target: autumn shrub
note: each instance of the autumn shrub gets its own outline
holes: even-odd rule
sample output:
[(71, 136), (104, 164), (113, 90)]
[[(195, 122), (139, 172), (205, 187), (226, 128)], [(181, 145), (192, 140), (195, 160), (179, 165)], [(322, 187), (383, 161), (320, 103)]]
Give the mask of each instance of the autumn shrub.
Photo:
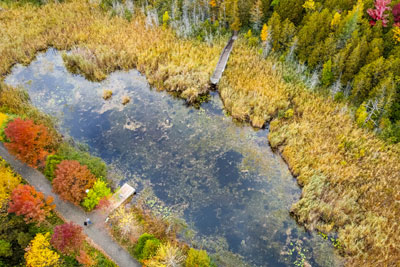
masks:
[(8, 164), (4, 159), (0, 157), (0, 208), (5, 206), (9, 199), (9, 197), (12, 192), (21, 182), (21, 177), (12, 171)]
[(81, 165), (85, 165), (91, 172), (96, 177), (101, 179), (105, 179), (107, 175), (107, 166), (101, 158), (92, 156), (87, 152), (80, 149), (72, 146), (67, 143), (62, 143), (59, 149), (56, 154), (61, 158), (69, 160), (73, 160), (78, 161)]
[(76, 259), (81, 265), (86, 266), (94, 266), (96, 263), (92, 257), (84, 250), (80, 250), (79, 254), (76, 255)]
[(7, 85), (0, 81), (0, 112), (8, 114), (9, 120), (12, 120), (19, 117), (32, 119), (37, 125), (43, 125), (48, 129), (50, 137), (49, 142), (54, 140), (54, 142), (50, 142), (55, 145), (54, 149), (56, 149), (57, 144), (60, 139), (60, 134), (56, 131), (54, 126), (55, 124), (54, 118), (40, 111), (35, 107), (32, 104), (29, 99), (29, 96), (27, 92), (21, 88), (15, 88)]
[(43, 222), (48, 214), (56, 207), (52, 204), (53, 200), (52, 196), (45, 197), (43, 193), (37, 192), (33, 186), (20, 184), (13, 190), (10, 199), (8, 211), (10, 213), (15, 213), (18, 215), (23, 215), (26, 222)]
[(136, 245), (134, 253), (135, 257), (140, 260), (145, 259), (147, 259), (154, 255), (155, 255), (160, 244), (160, 240), (156, 238), (153, 235), (145, 233), (140, 236), (140, 237)]
[(43, 234), (39, 233), (35, 237), (31, 242), (29, 246), (26, 250), (25, 257), (27, 267), (32, 267), (45, 266), (47, 267), (58, 266), (60, 257), (56, 252), (50, 249), (50, 244), (49, 240), (50, 236), (50, 233)]
[(205, 250), (198, 250), (191, 248), (190, 248), (185, 262), (185, 266), (188, 267), (208, 267), (211, 265), (211, 261)]
[(84, 199), (82, 205), (89, 211), (93, 209), (98, 205), (100, 200), (105, 197), (109, 197), (111, 194), (111, 190), (104, 181), (100, 180), (97, 180), (89, 191), (87, 195)]
[(7, 114), (3, 113), (0, 112), (0, 141), (3, 141), (5, 137), (4, 132), (4, 130), (9, 119), (9, 116)]
[(11, 256), (13, 252), (12, 251), (12, 247), (10, 242), (1, 239), (0, 242), (0, 257), (7, 257)]
[(51, 243), (53, 247), (64, 254), (71, 255), (78, 252), (82, 248), (85, 237), (84, 236), (82, 227), (72, 222), (68, 223), (65, 223), (54, 228), (54, 232), (51, 238)]
[(111, 215), (110, 213), (110, 218), (112, 221), (113, 225), (115, 225), (118, 231), (118, 235), (124, 240), (128, 240), (132, 243), (136, 243), (140, 237), (143, 232), (142, 226), (138, 223), (135, 217), (135, 213), (131, 210), (125, 207), (125, 205), (122, 205), (116, 209)]
[(33, 167), (36, 167), (43, 164), (47, 155), (51, 154), (54, 150), (55, 142), (45, 126), (41, 125), (37, 125), (31, 120), (25, 120), (18, 118), (8, 123), (5, 133), (8, 142), (5, 145), (7, 149), (21, 160)]
[(165, 266), (169, 267), (180, 266), (184, 263), (185, 257), (183, 253), (179, 247), (175, 246), (168, 242), (167, 244), (161, 244), (158, 249), (155, 255), (151, 258), (147, 260), (143, 260), (144, 265), (150, 267), (154, 267)]
[(70, 160), (64, 160), (60, 163), (59, 163), (55, 172), (55, 177), (52, 182), (53, 187), (53, 191), (59, 194), (60, 198), (71, 202), (76, 205), (79, 205), (86, 195), (86, 190), (92, 188), (96, 180), (95, 176), (91, 173), (87, 167), (82, 165), (78, 161)]

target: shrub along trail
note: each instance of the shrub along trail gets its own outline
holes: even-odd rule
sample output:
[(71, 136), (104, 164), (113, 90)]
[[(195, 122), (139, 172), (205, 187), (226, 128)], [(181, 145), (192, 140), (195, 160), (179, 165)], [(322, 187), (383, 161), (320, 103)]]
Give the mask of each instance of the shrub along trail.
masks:
[(53, 203), (56, 204), (56, 209), (61, 216), (68, 221), (72, 221), (79, 225), (83, 226), (83, 222), (88, 218), (94, 223), (88, 227), (84, 227), (84, 231), (89, 238), (99, 247), (120, 267), (125, 267), (142, 266), (136, 260), (131, 257), (129, 253), (113, 240), (104, 226), (104, 222), (105, 216), (99, 213), (94, 212), (89, 215), (82, 210), (71, 203), (61, 200), (58, 195), (52, 192), (52, 188), (50, 183), (44, 175), (38, 171), (15, 159), (6, 149), (3, 144), (0, 144), (0, 156), (4, 158), (12, 167), (19, 174), (39, 191), (44, 193), (47, 196), (52, 196), (54, 199)]

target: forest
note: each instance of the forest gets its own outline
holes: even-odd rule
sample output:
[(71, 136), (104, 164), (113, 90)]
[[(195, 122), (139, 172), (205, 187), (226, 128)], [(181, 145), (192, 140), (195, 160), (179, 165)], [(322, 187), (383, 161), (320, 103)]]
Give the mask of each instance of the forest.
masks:
[[(295, 62), (302, 72), (306, 71), (312, 82), (313, 87), (318, 86), (318, 90), (325, 94), (330, 95), (337, 101), (348, 101), (355, 110), (356, 120), (360, 127), (364, 127), (374, 131), (387, 141), (393, 143), (400, 142), (400, 87), (399, 83), (400, 69), (400, 2), (388, 0), (341, 1), (335, 0), (318, 1), (310, 0), (305, 1), (299, 0), (213, 0), (209, 1), (197, 0), (192, 1), (174, 0), (145, 1), (139, 0), (132, 2), (161, 23), (171, 24), (179, 36), (192, 37), (210, 42), (219, 36), (227, 34), (232, 30), (239, 30), (244, 33), (249, 45), (263, 48), (263, 55), (275, 56), (282, 60)], [(120, 1), (102, 0), (103, 8), (113, 8), (114, 12), (129, 17), (130, 12), (129, 1)], [(264, 38), (260, 35), (264, 29)]]

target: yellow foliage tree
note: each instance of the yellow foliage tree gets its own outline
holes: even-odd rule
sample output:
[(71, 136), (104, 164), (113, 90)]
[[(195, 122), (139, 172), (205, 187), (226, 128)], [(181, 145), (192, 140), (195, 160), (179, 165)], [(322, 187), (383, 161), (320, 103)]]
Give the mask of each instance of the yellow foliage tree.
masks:
[(168, 11), (164, 11), (166, 12), (164, 13), (162, 18), (163, 22), (163, 29), (166, 29), (169, 21), (170, 19)]
[(118, 225), (121, 230), (121, 233), (125, 236), (129, 235), (131, 233), (135, 226), (134, 220), (135, 220), (134, 214), (126, 210), (125, 206), (121, 206), (109, 217), (112, 219), (116, 220)]
[(31, 242), (28, 248), (26, 249), (25, 258), (28, 267), (49, 267), (60, 266), (59, 261), (60, 255), (50, 249), (50, 244), (49, 239), (50, 235), (49, 231), (45, 234), (38, 233), (35, 237)]
[(264, 23), (261, 33), (261, 39), (263, 42), (267, 42), (266, 41), (268, 37), (268, 26), (265, 24)]
[(0, 207), (4, 207), (2, 206), (7, 203), (10, 195), (14, 188), (16, 188), (18, 184), (20, 184), (21, 180), (20, 176), (16, 174), (7, 166), (7, 162), (2, 158), (0, 156)]
[(305, 8), (307, 10), (315, 10), (315, 2), (312, 0), (308, 0), (303, 4), (303, 8)]
[(334, 15), (334, 16), (331, 22), (331, 26), (332, 30), (334, 28), (336, 28), (334, 27), (340, 23), (341, 15), (340, 13), (336, 12)]
[[(3, 129), (3, 125), (6, 121), (7, 123), (8, 117), (9, 119), (8, 115), (0, 112), (0, 131), (4, 130)], [(3, 139), (1, 135), (0, 136), (0, 141), (3, 141)]]
[(400, 43), (400, 27), (394, 27), (393, 32), (393, 38), (396, 44)]
[(213, 8), (217, 6), (216, 0), (211, 0), (209, 3), (209, 5)]
[(161, 244), (157, 251), (156, 255), (150, 259), (144, 261), (145, 266), (150, 267), (168, 267), (181, 266), (185, 259), (185, 257), (182, 252), (180, 248), (175, 246), (168, 242), (167, 244)]

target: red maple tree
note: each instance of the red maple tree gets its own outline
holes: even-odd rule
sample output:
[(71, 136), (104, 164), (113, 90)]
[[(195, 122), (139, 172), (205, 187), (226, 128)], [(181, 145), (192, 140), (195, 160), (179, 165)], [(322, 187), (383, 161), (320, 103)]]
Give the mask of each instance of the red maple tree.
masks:
[(33, 186), (20, 184), (12, 192), (9, 204), (8, 213), (15, 213), (18, 215), (23, 215), (24, 219), (27, 223), (34, 222), (43, 222), (50, 211), (54, 209), (55, 205), (52, 204), (53, 200), (52, 196), (45, 197), (43, 193), (37, 192)]
[(70, 223), (66, 223), (59, 225), (54, 228), (54, 232), (51, 239), (51, 243), (56, 249), (65, 254), (70, 255), (77, 252), (82, 248), (83, 242), (85, 238), (82, 232), (82, 227), (71, 222)]
[(377, 21), (381, 20), (384, 27), (386, 27), (388, 22), (388, 18), (387, 20), (388, 14), (384, 12), (392, 9), (388, 6), (391, 2), (391, 0), (376, 0), (375, 3), (375, 9), (368, 9), (367, 12), (370, 16), (373, 19), (371, 20), (370, 21), (370, 25), (374, 26), (375, 25)]
[(86, 190), (92, 188), (96, 180), (96, 178), (90, 171), (87, 166), (81, 165), (78, 161), (72, 160), (65, 160), (59, 163), (55, 172), (55, 178), (52, 182), (53, 186), (53, 191), (58, 194), (59, 194), (61, 199), (65, 200), (70, 201), (76, 205), (79, 205), (80, 203), (86, 195)]
[(49, 133), (47, 128), (43, 125), (37, 125), (31, 120), (25, 120), (18, 118), (8, 123), (7, 127), (4, 131), (9, 142), (5, 144), (6, 148), (13, 154), (21, 160), (33, 167), (37, 167), (38, 165), (43, 164), (47, 155), (51, 153), (54, 143), (52, 136)]
[(396, 26), (400, 27), (400, 3), (399, 3), (393, 7), (392, 13), (394, 17), (394, 22)]

